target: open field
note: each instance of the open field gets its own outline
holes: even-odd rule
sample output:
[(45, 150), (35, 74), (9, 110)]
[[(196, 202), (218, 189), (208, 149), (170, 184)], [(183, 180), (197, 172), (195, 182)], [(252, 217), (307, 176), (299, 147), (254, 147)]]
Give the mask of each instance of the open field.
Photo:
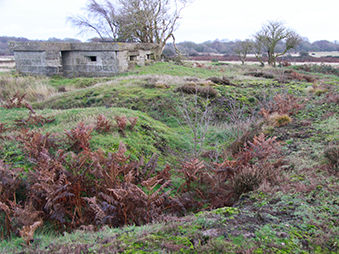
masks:
[[(306, 58), (299, 57), (299, 53), (291, 53), (292, 59), (286, 55), (277, 59), (277, 63), (282, 62), (287, 62), (293, 65), (299, 65), (308, 64), (312, 65), (316, 64), (318, 65), (325, 64), (335, 66), (339, 65), (339, 52), (335, 51), (336, 52), (310, 52), (309, 54), (310, 56)], [(215, 54), (211, 53), (211, 54), (200, 55), (200, 56), (189, 57), (190, 60), (195, 61), (213, 61), (217, 60), (222, 63), (226, 63), (241, 64), (238, 57), (234, 55), (227, 56), (222, 54)], [(260, 64), (256, 58), (254, 54), (248, 54), (245, 63), (250, 65), (255, 63)], [(267, 59), (264, 57), (263, 59), (267, 62)]]
[(339, 57), (339, 53), (338, 51), (335, 51), (331, 52), (309, 52), (310, 55), (314, 57), (324, 57), (328, 56), (333, 57)]
[(12, 70), (16, 67), (15, 66), (14, 56), (10, 56), (6, 57), (7, 56), (0, 56), (0, 72), (7, 72)]
[(244, 66), (232, 63), (225, 65), (203, 61), (196, 63), (187, 61), (183, 67), (170, 63), (159, 63), (143, 67), (136, 66), (127, 73), (108, 78), (75, 78), (22, 76), (16, 73), (0, 73), (0, 221), (0, 253), (339, 253), (339, 130), (339, 71), (334, 65), (296, 66), (273, 68), (248, 63)]

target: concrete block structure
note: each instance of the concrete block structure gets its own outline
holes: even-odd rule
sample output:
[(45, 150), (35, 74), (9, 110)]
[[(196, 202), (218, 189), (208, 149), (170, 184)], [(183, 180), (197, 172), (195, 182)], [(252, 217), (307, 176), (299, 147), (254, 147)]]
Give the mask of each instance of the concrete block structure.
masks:
[(70, 78), (75, 77), (103, 77), (112, 76), (127, 71), (129, 67), (136, 64), (142, 66), (148, 63), (154, 62), (155, 56), (159, 50), (158, 44), (146, 43), (121, 43), (117, 42), (89, 43), (61, 43), (39, 42), (9, 42), (10, 49), (14, 51), (17, 72), (18, 71), (25, 74), (44, 75), (49, 76), (58, 75)]

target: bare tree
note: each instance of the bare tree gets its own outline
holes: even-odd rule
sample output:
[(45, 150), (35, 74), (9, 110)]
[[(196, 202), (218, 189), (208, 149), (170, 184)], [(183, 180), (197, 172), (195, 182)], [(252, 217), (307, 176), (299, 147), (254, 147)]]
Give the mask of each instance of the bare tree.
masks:
[(190, 141), (189, 145), (194, 157), (197, 158), (200, 154), (203, 148), (207, 132), (211, 124), (212, 116), (212, 110), (211, 103), (208, 97), (204, 99), (198, 96), (198, 86), (196, 85), (195, 93), (193, 96), (193, 102), (185, 98), (184, 94), (182, 94), (182, 99), (179, 106), (177, 103), (177, 107), (181, 114), (187, 127), (186, 128), (181, 121), (177, 119), (178, 123), (182, 128), (185, 134), (183, 135), (187, 136)]
[(261, 41), (257, 40), (252, 40), (252, 45), (253, 51), (255, 55), (255, 56), (258, 60), (263, 68), (265, 64), (264, 65), (264, 60), (262, 58), (262, 53), (264, 49), (264, 46)]
[(246, 57), (250, 52), (252, 49), (253, 45), (251, 41), (249, 40), (242, 41), (238, 40), (235, 43), (235, 48), (233, 49), (234, 53), (236, 53), (243, 65), (245, 63)]
[(106, 0), (102, 3), (99, 3), (95, 0), (89, 0), (84, 10), (86, 13), (86, 15), (82, 15), (72, 16), (67, 17), (67, 22), (71, 23), (74, 26), (80, 28), (80, 33), (89, 33), (94, 32), (100, 37), (102, 41), (108, 40), (112, 40), (116, 41), (118, 39), (119, 31), (118, 15), (114, 4), (110, 1)]
[[(301, 37), (294, 31), (284, 26), (284, 22), (280, 21), (269, 21), (262, 26), (261, 30), (254, 34), (255, 41), (263, 46), (267, 52), (268, 56), (268, 64), (276, 67), (276, 58), (283, 55), (290, 49), (295, 48), (301, 41)], [(276, 46), (283, 41), (284, 43), (284, 48), (283, 52), (279, 53), (276, 52)]]
[(167, 42), (173, 35), (178, 26), (178, 21), (181, 17), (181, 11), (190, 3), (195, 0), (105, 0), (102, 4), (96, 0), (90, 0), (84, 9), (87, 15), (73, 16), (67, 18), (68, 22), (75, 26), (80, 28), (82, 32), (92, 31), (99, 35), (102, 40), (108, 39), (116, 41), (123, 41), (149, 43), (155, 43), (159, 44), (159, 51), (156, 55), (156, 58), (159, 58)]

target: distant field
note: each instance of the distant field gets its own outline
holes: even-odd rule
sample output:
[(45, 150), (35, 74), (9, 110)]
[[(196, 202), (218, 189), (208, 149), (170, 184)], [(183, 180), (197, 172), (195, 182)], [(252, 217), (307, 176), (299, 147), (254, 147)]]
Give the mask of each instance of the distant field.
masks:
[(14, 57), (12, 56), (0, 56), (0, 72), (5, 72), (10, 71), (14, 69), (15, 65)]
[[(0, 56), (0, 72), (8, 72), (15, 69), (15, 65), (14, 56)], [(309, 52), (309, 55), (316, 58), (327, 57), (339, 57), (339, 51), (333, 51), (331, 52)], [(325, 62), (327, 61), (319, 62), (307, 62), (307, 64), (316, 64), (325, 63), (329, 65), (339, 65), (339, 59), (338, 62)], [(251, 58), (255, 58), (255, 54), (248, 54), (248, 58), (246, 62), (247, 64), (251, 64), (257, 61), (251, 60)], [(234, 59), (235, 60), (219, 60), (222, 62), (236, 64), (241, 64), (241, 62)], [(298, 60), (295, 60), (291, 61), (292, 66), (293, 65), (305, 64), (305, 62), (299, 62)], [(209, 54), (211, 58), (216, 58), (224, 56), (221, 54)], [(200, 59), (198, 60), (192, 60), (195, 61), (209, 61), (206, 59)], [(293, 56), (299, 56), (299, 52), (294, 54), (290, 54)]]
[(310, 55), (314, 57), (329, 57), (327, 56), (335, 57), (339, 57), (339, 51), (333, 51), (331, 52), (309, 52)]
[[(281, 61), (286, 61), (294, 65), (306, 64), (310, 65), (314, 64), (339, 65), (339, 51), (334, 51), (332, 52), (309, 52), (310, 57), (305, 59), (299, 57), (299, 52), (290, 54), (294, 57), (290, 58), (284, 56), (277, 59), (277, 64)], [(202, 55), (190, 57), (190, 60), (195, 61), (207, 61), (218, 60), (219, 62), (236, 64), (240, 64), (239, 58), (235, 55), (213, 54), (206, 54)], [(259, 63), (254, 54), (248, 54), (246, 59), (245, 64)], [(264, 60), (267, 64), (267, 58), (263, 57)]]

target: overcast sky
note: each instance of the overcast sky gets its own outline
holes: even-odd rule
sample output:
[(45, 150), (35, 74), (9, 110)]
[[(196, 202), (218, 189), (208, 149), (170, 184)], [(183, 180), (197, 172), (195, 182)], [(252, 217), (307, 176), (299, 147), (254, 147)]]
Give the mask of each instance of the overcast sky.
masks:
[[(209, 40), (222, 39), (234, 40), (239, 39), (243, 40), (249, 38), (268, 20), (284, 20), (287, 26), (293, 29), (303, 37), (307, 37), (312, 42), (318, 40), (339, 40), (339, 26), (338, 21), (339, 1), (335, 0), (310, 1), (302, 0), (286, 0), (282, 1), (262, 0), (229, 1), (225, 0), (194, 0), (196, 1), (183, 11), (179, 27), (175, 34), (177, 42), (188, 41), (199, 43)], [(86, 5), (87, 0), (0, 0), (0, 36), (8, 36), (25, 37), (29, 39), (47, 39), (52, 37), (61, 38), (77, 38), (83, 41), (93, 36), (77, 36), (78, 30), (65, 22), (67, 16), (81, 12), (81, 8)]]

